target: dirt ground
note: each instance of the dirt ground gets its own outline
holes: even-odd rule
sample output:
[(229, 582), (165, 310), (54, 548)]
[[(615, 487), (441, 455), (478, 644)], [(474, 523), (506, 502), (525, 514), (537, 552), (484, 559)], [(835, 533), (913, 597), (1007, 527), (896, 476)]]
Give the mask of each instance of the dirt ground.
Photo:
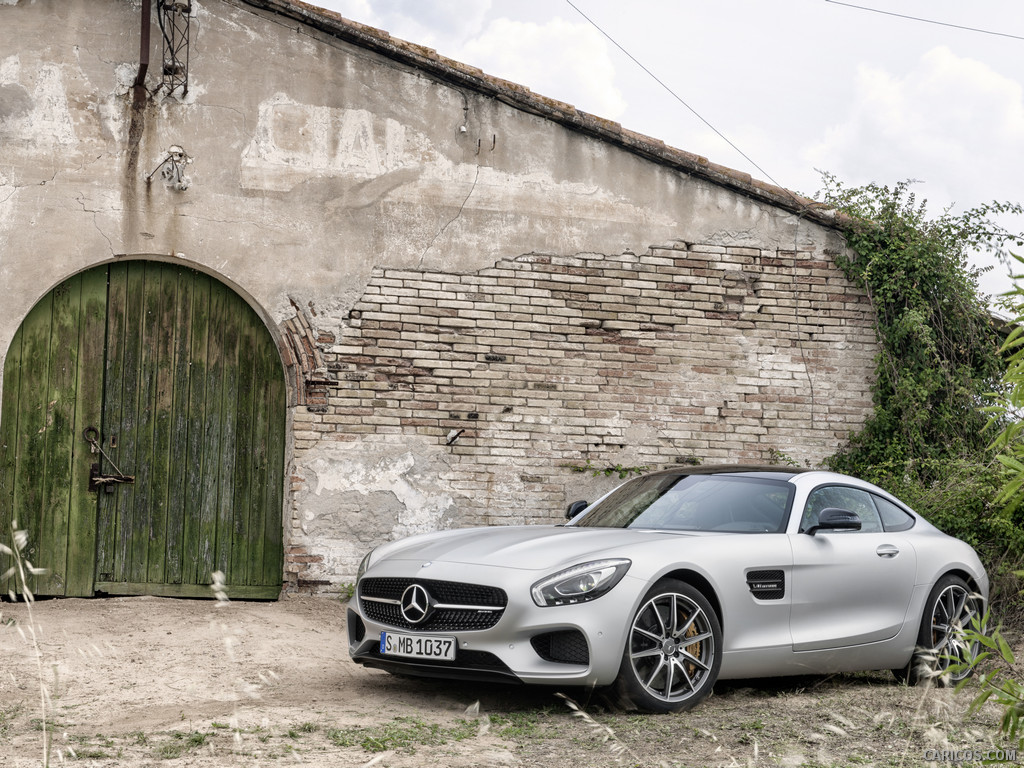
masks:
[[(49, 744), (50, 766), (429, 766), (574, 766), (939, 766), (926, 750), (986, 750), (1006, 744), (997, 733), (999, 712), (992, 706), (968, 718), (969, 693), (907, 688), (883, 673), (718, 684), (712, 697), (692, 712), (668, 716), (642, 716), (612, 711), (586, 692), (417, 681), (361, 668), (347, 658), (344, 603), (331, 598), (291, 597), (272, 603), (134, 598), (44, 600), (31, 605), (0, 602), (0, 767), (43, 766), (45, 742)], [(576, 713), (559, 692), (579, 701), (584, 713)]]

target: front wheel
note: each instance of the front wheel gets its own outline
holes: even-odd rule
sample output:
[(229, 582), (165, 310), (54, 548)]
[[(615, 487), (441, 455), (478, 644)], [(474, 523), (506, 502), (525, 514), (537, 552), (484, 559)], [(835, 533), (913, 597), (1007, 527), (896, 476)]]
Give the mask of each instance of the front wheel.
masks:
[(939, 579), (931, 591), (925, 605), (915, 653), (907, 667), (893, 671), (897, 678), (913, 686), (930, 679), (943, 686), (952, 686), (970, 676), (974, 670), (968, 663), (977, 655), (977, 644), (968, 645), (964, 637), (964, 630), (970, 628), (981, 610), (980, 600), (967, 583), (957, 576), (947, 575)]
[(646, 594), (631, 621), (618, 675), (614, 686), (619, 702), (626, 708), (658, 713), (686, 710), (695, 706), (711, 692), (721, 665), (722, 634), (719, 620), (708, 600), (694, 587), (678, 580), (665, 578), (655, 583)]

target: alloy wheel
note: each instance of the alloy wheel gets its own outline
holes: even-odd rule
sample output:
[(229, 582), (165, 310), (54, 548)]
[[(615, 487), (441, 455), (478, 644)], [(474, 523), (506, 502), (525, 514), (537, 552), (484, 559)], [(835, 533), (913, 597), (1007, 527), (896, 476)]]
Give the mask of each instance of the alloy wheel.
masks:
[(967, 677), (971, 673), (969, 668), (964, 669), (959, 667), (961, 663), (970, 661), (976, 653), (976, 647), (969, 647), (964, 638), (964, 630), (971, 627), (972, 621), (977, 615), (977, 608), (973, 597), (965, 586), (959, 583), (951, 583), (941, 590), (933, 604), (930, 621), (931, 633), (931, 650), (935, 657), (934, 668), (939, 675), (945, 675), (952, 664), (957, 666), (948, 675), (951, 682), (957, 682)]
[(629, 659), (637, 681), (649, 695), (666, 702), (680, 702), (696, 694), (702, 687), (712, 668), (716, 651), (712, 626), (704, 610), (688, 596), (674, 592), (668, 592), (654, 595), (638, 611), (630, 629)]

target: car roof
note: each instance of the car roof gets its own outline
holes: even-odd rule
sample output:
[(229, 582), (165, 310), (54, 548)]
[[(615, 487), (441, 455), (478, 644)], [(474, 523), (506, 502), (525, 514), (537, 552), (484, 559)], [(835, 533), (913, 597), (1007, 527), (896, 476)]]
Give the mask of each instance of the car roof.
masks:
[(722, 464), (718, 465), (706, 465), (684, 466), (659, 471), (652, 474), (701, 475), (708, 475), (712, 474), (752, 476), (783, 480), (787, 480), (800, 473), (810, 472), (819, 470), (788, 466), (731, 464)]

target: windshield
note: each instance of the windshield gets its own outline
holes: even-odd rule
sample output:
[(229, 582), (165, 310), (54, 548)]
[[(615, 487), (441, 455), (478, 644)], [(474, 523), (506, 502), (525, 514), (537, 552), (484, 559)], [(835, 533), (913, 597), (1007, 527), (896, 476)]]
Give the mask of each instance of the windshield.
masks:
[(793, 487), (781, 480), (719, 475), (694, 475), (660, 474), (639, 478), (621, 486), (595, 505), (573, 525), (583, 527), (596, 527), (693, 531), (783, 532), (787, 521)]

